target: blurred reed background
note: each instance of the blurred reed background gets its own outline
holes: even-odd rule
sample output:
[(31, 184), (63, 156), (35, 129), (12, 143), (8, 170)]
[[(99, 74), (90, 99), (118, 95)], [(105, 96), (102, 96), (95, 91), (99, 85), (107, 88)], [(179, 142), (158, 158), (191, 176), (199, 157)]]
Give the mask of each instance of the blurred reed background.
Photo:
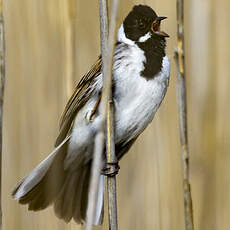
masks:
[[(99, 17), (97, 1), (31, 0), (6, 0), (4, 4), (4, 11), (6, 31), (6, 69), (7, 73), (4, 115), (3, 170), (3, 230), (44, 229), (60, 229), (65, 230), (84, 229), (74, 223), (67, 225), (55, 217), (52, 208), (38, 213), (27, 212), (27, 206), (19, 206), (17, 202), (11, 199), (10, 192), (15, 183), (27, 174), (52, 150), (55, 138), (58, 132), (58, 121), (73, 87), (99, 55)], [(230, 127), (229, 123), (230, 111), (229, 101), (230, 95), (230, 74), (228, 67), (230, 56), (229, 38), (230, 40), (229, 22), (230, 0), (194, 0), (185, 2), (185, 28), (188, 98), (189, 140), (191, 156), (191, 179), (194, 208), (195, 230), (228, 230), (230, 223), (230, 183), (229, 178), (230, 150)], [(154, 8), (159, 15), (168, 16), (168, 20), (163, 23), (164, 30), (171, 35), (168, 44), (167, 52), (172, 61), (172, 69), (170, 86), (164, 102), (152, 123), (121, 162), (121, 168), (118, 178), (118, 214), (119, 229), (133, 230), (137, 229), (184, 230), (182, 186), (176, 98), (176, 81), (173, 55), (176, 44), (176, 0), (157, 0), (135, 1), (121, 1), (118, 24), (120, 24), (133, 5), (141, 3), (147, 4)], [(105, 225), (96, 229), (107, 229), (107, 216), (105, 216)]]

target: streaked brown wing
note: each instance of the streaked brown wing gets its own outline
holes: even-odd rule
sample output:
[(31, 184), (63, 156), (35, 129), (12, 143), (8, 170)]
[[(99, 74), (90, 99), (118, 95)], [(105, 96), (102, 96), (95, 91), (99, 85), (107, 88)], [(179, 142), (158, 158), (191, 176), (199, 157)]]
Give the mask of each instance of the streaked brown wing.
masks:
[(102, 64), (101, 57), (99, 57), (95, 64), (91, 67), (90, 71), (86, 74), (83, 77), (80, 81), (75, 89), (73, 94), (69, 100), (61, 117), (60, 122), (60, 129), (59, 134), (56, 140), (55, 146), (58, 146), (63, 140), (66, 136), (70, 130), (73, 122), (78, 112), (84, 105), (88, 100), (94, 91), (93, 87), (90, 87), (94, 81), (94, 80), (100, 73)]

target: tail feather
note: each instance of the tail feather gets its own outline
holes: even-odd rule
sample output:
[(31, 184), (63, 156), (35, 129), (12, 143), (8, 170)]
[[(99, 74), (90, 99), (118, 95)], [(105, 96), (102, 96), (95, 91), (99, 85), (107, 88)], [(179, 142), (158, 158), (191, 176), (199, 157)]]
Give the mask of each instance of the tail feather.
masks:
[[(89, 180), (89, 177), (90, 175), (87, 176), (87, 173), (90, 173), (90, 164), (91, 166), (90, 162), (84, 169), (82, 172), (81, 177), (81, 181), (80, 179), (77, 186), (75, 189), (74, 206), (73, 215), (74, 221), (78, 223), (82, 223), (82, 220), (85, 220), (85, 215), (82, 214), (81, 209), (82, 203), (81, 205), (83, 198), (84, 200), (84, 193), (87, 193), (88, 195), (88, 191), (86, 191), (83, 189), (85, 184), (87, 185), (85, 186), (86, 188)], [(87, 199), (85, 202), (86, 208), (87, 206)], [(88, 197), (85, 198), (88, 199)]]
[(63, 197), (63, 201), (62, 212), (64, 215), (62, 219), (63, 219), (67, 222), (68, 222), (72, 219), (74, 210), (74, 201), (75, 191), (76, 187), (78, 187), (79, 180), (81, 175), (80, 176), (78, 172), (76, 172), (71, 175), (71, 179), (68, 185), (67, 186), (65, 193)]
[[(66, 222), (69, 222), (72, 218), (78, 223), (84, 223), (86, 218), (86, 214), (88, 202), (88, 196), (91, 166), (91, 161), (87, 163), (84, 162), (76, 164), (78, 168), (74, 170), (73, 168), (65, 169), (64, 166), (69, 138), (67, 138), (43, 161), (25, 178), (16, 186), (11, 195), (22, 204), (28, 204), (28, 210), (38, 211), (44, 209), (53, 203), (54, 205), (54, 210), (57, 217), (62, 219)], [(100, 176), (103, 178), (100, 183), (99, 195), (95, 220), (95, 225), (101, 224), (102, 216), (104, 187), (104, 176)]]
[(65, 222), (69, 222), (73, 216), (74, 204), (73, 200), (74, 202), (75, 189), (78, 184), (80, 177), (80, 175), (78, 171), (74, 171), (76, 172), (69, 173), (61, 190), (57, 197), (57, 198), (54, 203), (54, 210), (57, 217), (64, 220)]
[[(60, 167), (60, 164), (51, 164), (54, 162), (60, 162), (59, 158), (63, 158), (64, 159), (66, 152), (66, 146), (71, 136), (69, 136), (56, 148), (55, 148), (53, 152), (35, 168), (28, 176), (19, 182), (15, 187), (12, 192), (12, 196), (17, 200), (22, 201), (23, 204), (28, 202), (30, 200), (30, 196), (32, 196), (37, 193), (36, 189), (40, 183), (45, 184), (47, 180), (44, 176), (51, 174), (55, 174), (54, 170), (56, 169), (53, 167)], [(47, 172), (49, 171), (50, 173)]]
[(105, 177), (106, 176), (102, 175), (101, 174), (99, 184), (98, 199), (96, 209), (96, 213), (94, 223), (95, 225), (99, 225), (102, 224), (103, 220), (103, 216), (104, 212), (103, 214), (104, 198), (104, 185)]
[[(82, 186), (82, 188), (81, 199), (79, 200), (81, 203), (81, 205), (79, 205), (80, 211), (78, 214), (77, 209), (76, 210), (75, 214), (74, 219), (78, 219), (79, 218), (83, 220), (86, 220), (86, 216), (88, 203), (88, 197), (90, 181), (91, 170), (89, 169), (91, 169), (91, 165), (90, 165), (88, 170), (86, 170), (85, 181)], [(79, 195), (76, 199), (79, 199)], [(80, 216), (79, 214), (80, 212)]]

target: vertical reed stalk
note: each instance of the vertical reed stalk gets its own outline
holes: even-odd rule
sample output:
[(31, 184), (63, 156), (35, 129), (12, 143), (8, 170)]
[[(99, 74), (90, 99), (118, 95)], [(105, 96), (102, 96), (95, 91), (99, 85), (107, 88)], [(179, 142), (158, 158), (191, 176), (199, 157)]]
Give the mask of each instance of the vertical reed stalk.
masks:
[[(110, 78), (109, 86), (110, 90), (108, 94), (110, 103), (107, 103), (107, 155), (106, 160), (107, 158), (107, 164), (110, 165), (110, 172), (115, 172), (116, 168), (116, 164), (117, 160), (115, 152), (114, 135), (114, 113), (112, 97), (111, 91), (112, 81), (112, 66), (113, 62), (114, 44), (114, 39), (116, 24), (117, 13), (119, 4), (119, 0), (113, 0), (111, 11), (111, 14), (109, 30), (108, 44), (107, 53), (102, 60), (104, 64), (104, 73), (103, 73), (106, 78)], [(109, 227), (110, 230), (118, 230), (117, 215), (117, 205), (116, 182), (116, 172), (107, 177), (107, 181), (108, 203)]]
[(2, 135), (3, 111), (4, 93), (5, 83), (5, 40), (4, 27), (3, 8), (3, 0), (0, 0), (0, 230), (2, 229), (2, 186)]
[[(117, 216), (117, 208), (116, 179), (116, 173), (113, 174), (107, 177), (107, 184), (108, 204), (109, 225), (109, 230), (116, 230), (118, 229)], [(110, 107), (107, 113), (107, 164), (110, 165), (110, 170), (111, 172), (115, 172), (116, 168), (115, 169), (117, 160), (115, 152), (114, 135), (114, 109), (112, 101), (109, 105)]]
[[(101, 124), (100, 129), (97, 134), (95, 140), (95, 145), (93, 162), (91, 178), (87, 216), (86, 230), (92, 230), (98, 193), (98, 187), (99, 181), (102, 165), (102, 156), (104, 149), (105, 134), (106, 120), (107, 122), (107, 163), (114, 163), (113, 159), (115, 158), (114, 142), (113, 137), (113, 111), (111, 112), (112, 105), (110, 106), (111, 95), (112, 77), (112, 70), (114, 43), (114, 37), (116, 24), (116, 20), (119, 1), (115, 0), (113, 2), (111, 13), (111, 17), (108, 36), (108, 25), (107, 0), (99, 0), (100, 10), (100, 20), (101, 42), (103, 79), (103, 87), (101, 105)], [(109, 210), (110, 230), (117, 230), (117, 221), (116, 190), (116, 180), (114, 176), (108, 179)]]
[(72, 94), (74, 87), (74, 77), (76, 72), (75, 67), (75, 63), (76, 59), (75, 52), (76, 31), (75, 27), (76, 19), (76, 6), (77, 4), (75, 0), (67, 0), (65, 6), (66, 7), (65, 14), (66, 27), (65, 36), (65, 43), (66, 59), (65, 64), (66, 62), (66, 74), (65, 81), (67, 81), (65, 85), (66, 85), (66, 95), (68, 99)]
[(184, 202), (185, 226), (186, 230), (194, 230), (193, 215), (192, 201), (191, 192), (191, 188), (189, 178), (189, 150), (188, 145), (187, 122), (187, 112), (186, 89), (185, 66), (184, 40), (184, 0), (177, 0), (177, 34), (178, 38), (177, 45), (177, 49), (175, 52), (175, 60), (177, 68), (177, 97), (178, 103), (179, 125), (180, 136), (181, 150), (182, 166), (183, 180)]
[[(103, 31), (108, 23), (108, 22), (104, 25), (102, 24), (106, 21), (107, 13), (106, 11), (107, 7), (107, 1), (103, 0), (100, 0), (100, 6), (101, 30), (101, 43), (102, 53), (103, 71), (103, 75), (107, 80), (108, 87), (107, 90), (108, 90), (106, 94), (108, 97), (106, 101), (107, 105), (107, 110), (106, 108), (107, 116), (107, 139), (106, 137), (107, 142), (106, 146), (107, 154), (106, 156), (107, 164), (110, 168), (110, 172), (116, 172), (116, 164), (117, 161), (115, 152), (114, 135), (114, 113), (113, 106), (111, 89), (112, 83), (112, 69), (114, 48), (114, 44), (115, 40), (114, 38), (116, 25), (116, 21), (119, 2), (119, 0), (113, 0), (111, 12), (110, 22), (109, 29), (108, 42), (106, 36), (108, 33)], [(108, 204), (109, 226), (109, 230), (118, 230), (117, 217), (117, 207), (116, 184), (116, 173), (113, 173), (107, 177)]]

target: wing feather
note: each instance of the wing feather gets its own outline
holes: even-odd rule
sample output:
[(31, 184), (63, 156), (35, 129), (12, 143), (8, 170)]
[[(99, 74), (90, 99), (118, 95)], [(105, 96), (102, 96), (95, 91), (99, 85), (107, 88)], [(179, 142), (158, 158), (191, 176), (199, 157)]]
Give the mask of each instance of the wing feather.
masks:
[(91, 87), (94, 82), (95, 78), (100, 75), (101, 71), (102, 62), (101, 59), (101, 55), (91, 68), (88, 73), (84, 75), (76, 87), (73, 94), (69, 100), (61, 117), (60, 122), (60, 129), (59, 134), (56, 140), (55, 146), (58, 146), (63, 140), (67, 135), (71, 129), (72, 125), (73, 122), (78, 112), (84, 105), (89, 99), (92, 94), (95, 90), (93, 87)]

